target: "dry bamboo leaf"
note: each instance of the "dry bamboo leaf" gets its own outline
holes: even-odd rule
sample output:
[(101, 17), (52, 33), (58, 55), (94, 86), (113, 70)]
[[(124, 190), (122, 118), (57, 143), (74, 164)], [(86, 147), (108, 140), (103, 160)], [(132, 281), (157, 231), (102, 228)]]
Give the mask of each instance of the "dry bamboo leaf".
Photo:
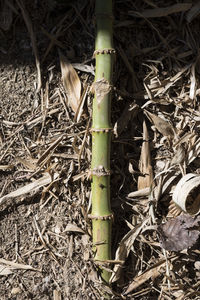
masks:
[(118, 280), (120, 278), (121, 270), (123, 269), (123, 265), (130, 252), (132, 246), (135, 240), (140, 233), (143, 228), (146, 224), (148, 222), (149, 218), (147, 218), (143, 220), (143, 222), (138, 225), (133, 229), (128, 232), (123, 238), (120, 243), (119, 246), (116, 251), (115, 258), (116, 261), (120, 261), (124, 262), (120, 265), (115, 265), (113, 271), (113, 273), (111, 277), (110, 282), (114, 282)]
[(186, 150), (184, 144), (180, 144), (175, 152), (173, 157), (170, 163), (170, 167), (171, 166), (179, 164), (182, 164), (184, 162), (186, 154)]
[(145, 120), (143, 122), (143, 142), (142, 146), (140, 159), (139, 164), (139, 169), (142, 174), (142, 176), (139, 176), (138, 179), (138, 190), (150, 187), (151, 184), (153, 180), (153, 172), (151, 164), (150, 148), (149, 143), (149, 137), (147, 128)]
[(74, 112), (76, 113), (78, 109), (81, 96), (81, 83), (79, 77), (77, 73), (73, 67), (64, 55), (59, 51), (60, 62), (62, 77), (63, 84), (66, 92), (67, 94), (69, 104)]
[(189, 164), (197, 158), (200, 153), (200, 139), (199, 137), (193, 145), (191, 150), (189, 151), (188, 156), (188, 162)]
[[(150, 279), (154, 279), (159, 276), (162, 272), (161, 268), (166, 264), (166, 260), (161, 260), (152, 267), (144, 272), (144, 273), (140, 275), (135, 277), (134, 279), (128, 287), (126, 291), (122, 294), (125, 295), (126, 295), (133, 291), (133, 290), (137, 288)], [(170, 258), (167, 259), (174, 260), (176, 259), (176, 256), (174, 256)]]
[(200, 11), (200, 3), (199, 1), (193, 6), (192, 7), (188, 12), (187, 11), (186, 18), (187, 22), (189, 23), (195, 18), (199, 15)]
[(100, 104), (104, 97), (110, 92), (111, 88), (110, 84), (109, 83), (105, 78), (102, 78), (98, 80), (93, 83), (92, 88), (95, 92), (97, 100), (98, 103)]
[(41, 165), (45, 160), (46, 162), (46, 158), (50, 156), (60, 143), (62, 140), (64, 136), (65, 135), (62, 135), (56, 139), (45, 151), (38, 160), (37, 163), (37, 165)]
[(9, 268), (4, 265), (0, 264), (0, 276), (5, 276), (9, 275), (13, 273), (11, 269), (12, 268)]
[(114, 127), (114, 132), (117, 138), (124, 130), (125, 130), (130, 120), (131, 120), (137, 115), (139, 108), (140, 107), (136, 104), (135, 103), (131, 104), (127, 104), (122, 114), (119, 119), (116, 123)]
[[(30, 193), (33, 195), (34, 194), (42, 187), (52, 182), (52, 177), (49, 173), (45, 173), (41, 178), (14, 191), (0, 198), (0, 205), (2, 205), (5, 201)], [(58, 174), (55, 174), (55, 178), (54, 179), (58, 177)]]
[(73, 63), (72, 65), (74, 68), (79, 70), (83, 72), (90, 73), (94, 76), (95, 76), (94, 67), (93, 65), (89, 66), (90, 65), (83, 64)]
[(152, 268), (148, 270), (142, 274), (136, 277), (130, 284), (123, 295), (127, 295), (128, 294), (150, 279), (154, 279), (158, 277), (161, 273), (161, 267), (163, 267), (165, 263), (165, 261), (161, 261), (163, 262), (158, 266), (157, 264)]
[(77, 225), (73, 224), (68, 224), (65, 229), (64, 232), (73, 232), (86, 234), (85, 233), (81, 228), (80, 229)]
[(0, 165), (0, 170), (3, 171), (10, 170), (14, 168), (14, 165), (10, 164), (6, 165)]
[(136, 197), (141, 197), (148, 196), (150, 192), (150, 188), (148, 186), (147, 188), (141, 189), (140, 190), (129, 193), (128, 196), (128, 197), (132, 198), (131, 197), (133, 198)]
[(168, 7), (157, 8), (151, 9), (147, 9), (140, 13), (132, 11), (129, 12), (129, 15), (136, 17), (153, 18), (164, 17), (169, 15), (172, 14), (186, 11), (190, 9), (192, 5), (192, 3), (178, 3)]
[(150, 111), (145, 110), (145, 113), (150, 120), (154, 125), (159, 132), (164, 136), (172, 137), (173, 139), (174, 135), (174, 130), (171, 124), (167, 121), (161, 118), (156, 115), (149, 112)]
[(194, 217), (193, 217), (189, 215), (181, 215), (163, 224), (159, 225), (157, 229), (159, 236), (159, 240), (162, 247), (167, 250), (172, 251), (181, 251), (185, 249), (187, 249), (194, 245), (199, 237), (200, 233), (199, 228), (200, 220), (200, 216)]
[(18, 269), (27, 270), (39, 271), (40, 273), (40, 270), (36, 269), (29, 265), (22, 264), (11, 261), (5, 260), (7, 259), (0, 258), (0, 264), (8, 265), (9, 266), (14, 269)]

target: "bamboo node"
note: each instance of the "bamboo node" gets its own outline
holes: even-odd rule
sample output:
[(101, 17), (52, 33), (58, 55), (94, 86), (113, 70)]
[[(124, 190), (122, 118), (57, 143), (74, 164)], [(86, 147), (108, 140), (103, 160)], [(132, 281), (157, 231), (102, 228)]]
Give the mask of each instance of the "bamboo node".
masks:
[(90, 131), (93, 132), (108, 133), (114, 130), (112, 129), (114, 128), (91, 128)]
[(100, 165), (99, 166), (94, 168), (91, 170), (90, 171), (91, 175), (95, 175), (99, 177), (102, 176), (109, 176), (110, 174), (110, 170), (104, 168), (104, 166)]
[(115, 54), (116, 52), (117, 51), (113, 48), (105, 48), (103, 49), (99, 49), (95, 50), (93, 54), (93, 58), (97, 57), (96, 56), (96, 55), (105, 54)]
[(89, 213), (88, 218), (95, 220), (113, 220), (114, 216), (112, 212), (111, 214), (102, 216), (97, 216), (90, 214)]

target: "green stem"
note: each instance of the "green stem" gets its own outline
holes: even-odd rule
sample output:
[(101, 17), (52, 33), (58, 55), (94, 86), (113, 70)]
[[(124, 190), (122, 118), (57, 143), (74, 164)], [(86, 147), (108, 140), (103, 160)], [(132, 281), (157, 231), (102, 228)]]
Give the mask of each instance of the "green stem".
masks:
[[(95, 260), (106, 262), (111, 259), (111, 236), (112, 214), (110, 206), (110, 151), (111, 131), (112, 131), (110, 119), (111, 103), (111, 86), (113, 63), (113, 58), (114, 50), (112, 47), (112, 0), (96, 0), (96, 18), (97, 30), (95, 47), (96, 69), (94, 86), (95, 96), (93, 102), (93, 113), (92, 136), (92, 162), (91, 166), (92, 180), (92, 211), (91, 215), (93, 230), (93, 241), (95, 256)], [(109, 282), (110, 274), (107, 270), (101, 268), (101, 277), (107, 282)]]

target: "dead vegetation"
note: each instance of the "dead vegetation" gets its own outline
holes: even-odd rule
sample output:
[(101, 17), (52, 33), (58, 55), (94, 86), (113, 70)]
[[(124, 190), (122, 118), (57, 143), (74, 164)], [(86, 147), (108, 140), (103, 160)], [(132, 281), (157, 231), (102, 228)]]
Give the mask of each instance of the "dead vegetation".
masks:
[(115, 63), (112, 110), (113, 134), (111, 163), (112, 171), (111, 180), (112, 208), (114, 213), (113, 232), (113, 261), (105, 263), (105, 267), (112, 269), (112, 291), (100, 283), (91, 251), (91, 225), (87, 215), (91, 212), (90, 189), (91, 138), (90, 134), (92, 101), (91, 87), (94, 77), (94, 5), (94, 1), (22, 1), (2, 0), (0, 16), (0, 100), (0, 188), (0, 232), (0, 299), (103, 299), (103, 293), (110, 293), (113, 299), (200, 299), (199, 279), (200, 274), (198, 242), (199, 232), (199, 216), (191, 217), (187, 212), (194, 202), (198, 214), (199, 196), (198, 184), (191, 188), (183, 205), (184, 213), (172, 201), (174, 190), (181, 177), (189, 173), (200, 174), (199, 97), (199, 38), (200, 26), (199, 19), (200, 7), (198, 1), (122, 1), (116, 0), (114, 4), (114, 42), (117, 53)]

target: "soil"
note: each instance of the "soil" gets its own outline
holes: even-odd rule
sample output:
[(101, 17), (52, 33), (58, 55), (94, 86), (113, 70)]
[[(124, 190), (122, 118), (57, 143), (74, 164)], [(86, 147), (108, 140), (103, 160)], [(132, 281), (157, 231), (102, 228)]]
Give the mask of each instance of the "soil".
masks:
[[(113, 134), (111, 161), (111, 203), (114, 214), (112, 252), (114, 258), (121, 260), (123, 255), (118, 257), (116, 251), (124, 236), (140, 224), (145, 227), (146, 217), (152, 218), (145, 232), (137, 235), (123, 258), (125, 262), (119, 280), (111, 285), (112, 291), (101, 282), (93, 259), (91, 233), (91, 223), (87, 216), (90, 211), (90, 182), (88, 175), (91, 159), (91, 136), (87, 130), (92, 112), (92, 96), (88, 89), (81, 117), (76, 122), (74, 114), (67, 100), (66, 92), (62, 83), (58, 48), (74, 66), (81, 81), (83, 89), (91, 86), (94, 79), (95, 62), (93, 58), (95, 30), (94, 1), (61, 1), (57, 0), (31, 1), (8, 1), (0, 0), (0, 27), (0, 300), (51, 299), (104, 299), (105, 291), (111, 294), (111, 299), (200, 299), (199, 280), (199, 252), (196, 248), (178, 253), (163, 250), (152, 226), (168, 220), (171, 202), (171, 194), (163, 194), (161, 199), (150, 199), (148, 195), (132, 198), (128, 195), (138, 189), (138, 178), (142, 172), (139, 166), (143, 137), (144, 103), (151, 113), (167, 118), (172, 126), (181, 128), (181, 137), (188, 132), (195, 133), (196, 141), (199, 137), (199, 93), (198, 89), (199, 75), (199, 22), (197, 17), (189, 23), (185, 21), (190, 7), (174, 14), (156, 18), (133, 17), (132, 12), (140, 12), (149, 9), (172, 6), (174, 1), (126, 1), (116, 0), (114, 4), (114, 44), (117, 51), (114, 68), (112, 118), (113, 126), (118, 124), (118, 134)], [(149, 136), (152, 165), (154, 175), (159, 173), (172, 158), (176, 149), (172, 147), (173, 141), (161, 131), (145, 116)], [(26, 193), (2, 199), (6, 195), (50, 175), (52, 180), (36, 189), (31, 189)], [(41, 76), (41, 86), (40, 90), (34, 50), (34, 43), (24, 17), (29, 16), (28, 26), (32, 26), (39, 55)], [(151, 268), (156, 271), (126, 294), (130, 284)], [(186, 171), (199, 173), (199, 161), (194, 159), (190, 164), (187, 154)], [(192, 97), (191, 78), (195, 78), (196, 89)], [(180, 177), (181, 169), (177, 167), (174, 172), (177, 181)], [(174, 76), (188, 66), (177, 82)], [(158, 269), (157, 264), (164, 259), (165, 263)], [(153, 225), (152, 208), (152, 204), (156, 220)], [(171, 83), (171, 77), (174, 83), (169, 88), (165, 87)], [(195, 65), (196, 73), (191, 69)], [(131, 110), (136, 104), (137, 110)]]

